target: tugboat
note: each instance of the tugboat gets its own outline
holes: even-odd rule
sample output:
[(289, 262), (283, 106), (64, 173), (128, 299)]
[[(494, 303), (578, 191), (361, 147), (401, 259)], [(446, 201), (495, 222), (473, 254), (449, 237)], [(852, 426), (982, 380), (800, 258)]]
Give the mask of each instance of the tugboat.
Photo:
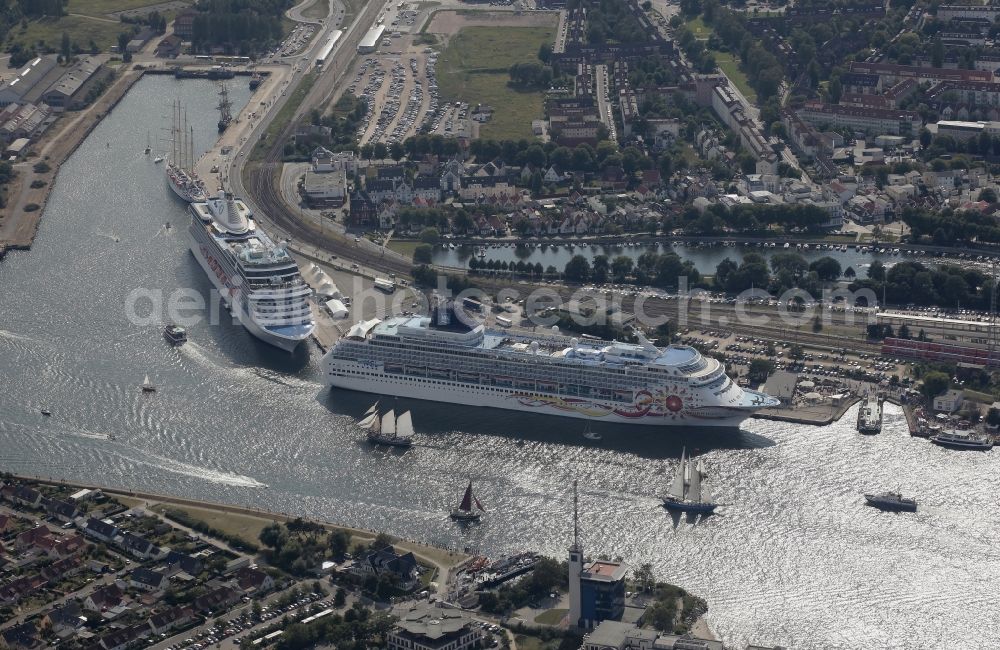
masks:
[(711, 500), (707, 490), (702, 486), (703, 480), (706, 475), (702, 461), (698, 461), (697, 466), (692, 467), (692, 460), (686, 456), (686, 448), (682, 453), (680, 464), (668, 494), (662, 498), (664, 507), (671, 511), (712, 514), (717, 506)]
[(452, 510), (450, 514), (451, 519), (457, 521), (479, 521), (481, 517), (480, 512), (473, 510), (473, 505), (480, 511), (485, 512), (479, 500), (473, 494), (471, 481), (470, 481), (464, 494), (463, 498), (458, 507)]
[(143, 393), (152, 393), (156, 391), (156, 387), (150, 380), (148, 374), (144, 377), (144, 381), (140, 387)]
[(884, 511), (913, 512), (917, 512), (917, 503), (915, 499), (903, 497), (900, 492), (886, 492), (877, 494), (864, 494), (867, 504)]
[(880, 433), (882, 425), (882, 405), (877, 394), (871, 391), (858, 412), (857, 429), (861, 434), (876, 434)]
[(990, 450), (994, 445), (993, 441), (989, 436), (972, 432), (949, 431), (940, 433), (930, 437), (931, 442), (943, 447), (960, 450)]
[(164, 336), (172, 345), (182, 345), (187, 342), (187, 334), (185, 328), (172, 324), (168, 324), (164, 330)]
[(377, 445), (384, 445), (402, 448), (410, 448), (413, 444), (412, 436), (413, 432), (412, 419), (409, 411), (405, 412), (396, 419), (393, 408), (380, 417), (378, 410), (378, 401), (369, 408), (358, 424), (365, 431), (368, 442)]

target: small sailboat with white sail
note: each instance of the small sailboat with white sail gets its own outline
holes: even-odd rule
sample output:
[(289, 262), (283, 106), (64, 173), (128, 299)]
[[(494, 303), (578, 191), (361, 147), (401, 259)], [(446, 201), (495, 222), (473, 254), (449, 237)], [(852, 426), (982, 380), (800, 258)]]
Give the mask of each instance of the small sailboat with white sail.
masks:
[(148, 373), (145, 377), (143, 382), (140, 387), (143, 393), (151, 393), (156, 391), (156, 387), (151, 381)]
[(686, 455), (686, 448), (682, 453), (680, 464), (667, 495), (662, 498), (664, 507), (672, 511), (711, 514), (718, 505), (713, 503), (703, 481), (706, 475), (703, 463), (700, 459), (695, 465), (692, 459)]
[(394, 409), (380, 415), (377, 401), (366, 412), (358, 424), (366, 433), (367, 441), (377, 445), (385, 445), (403, 448), (410, 448), (413, 444), (413, 429), (411, 413), (407, 410), (397, 418)]
[(481, 517), (481, 512), (486, 512), (478, 498), (473, 494), (471, 479), (462, 498), (458, 506), (450, 512), (450, 518), (456, 521), (478, 521)]

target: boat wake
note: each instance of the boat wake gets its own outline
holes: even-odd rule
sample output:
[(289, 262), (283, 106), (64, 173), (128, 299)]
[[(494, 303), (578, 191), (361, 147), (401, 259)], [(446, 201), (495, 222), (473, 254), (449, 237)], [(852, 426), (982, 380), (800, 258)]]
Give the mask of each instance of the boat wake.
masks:
[(34, 342), (38, 342), (38, 340), (26, 335), (20, 334), (6, 330), (0, 329), (0, 338), (19, 341)]
[(144, 454), (147, 458), (129, 458), (123, 454), (117, 454), (125, 460), (145, 465), (173, 473), (219, 484), (257, 489), (264, 489), (269, 486), (249, 476), (197, 466), (152, 454)]

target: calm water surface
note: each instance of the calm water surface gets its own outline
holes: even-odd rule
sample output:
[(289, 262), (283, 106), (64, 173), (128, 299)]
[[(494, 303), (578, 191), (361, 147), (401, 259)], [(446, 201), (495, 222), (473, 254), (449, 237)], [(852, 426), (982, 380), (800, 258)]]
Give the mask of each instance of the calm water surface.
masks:
[[(0, 467), (9, 470), (295, 512), (491, 555), (532, 548), (563, 557), (571, 532), (571, 480), (580, 480), (583, 536), (588, 553), (621, 556), (631, 563), (653, 562), (659, 575), (709, 599), (709, 623), (728, 644), (777, 643), (796, 648), (924, 648), (1000, 646), (997, 607), (1000, 453), (952, 453), (908, 436), (900, 410), (889, 406), (883, 434), (866, 438), (853, 431), (854, 410), (833, 427), (808, 427), (754, 420), (731, 432), (599, 428), (603, 442), (585, 441), (580, 423), (498, 411), (401, 401), (396, 408), (412, 408), (421, 445), (404, 455), (367, 449), (352, 423), (372, 398), (321, 388), (316, 349), (305, 345), (292, 357), (263, 346), (231, 322), (190, 327), (191, 343), (177, 349), (166, 346), (159, 325), (134, 326), (125, 316), (125, 299), (137, 286), (169, 292), (191, 286), (207, 296), (210, 285), (190, 255), (182, 232), (186, 212), (165, 187), (161, 169), (142, 155), (147, 130), (158, 129), (173, 97), (184, 100), (203, 146), (214, 132), (216, 95), (212, 84), (150, 77), (136, 87), (63, 167), (33, 251), (11, 254), (0, 266)], [(707, 520), (673, 519), (660, 508), (656, 495), (666, 489), (682, 445), (703, 453), (723, 512)], [(463, 531), (446, 518), (469, 476), (475, 480), (489, 514), (480, 525)], [(862, 491), (899, 488), (921, 500), (920, 513), (903, 515), (883, 514), (863, 506)], [(147, 372), (159, 386), (157, 394), (144, 397), (137, 388)], [(232, 84), (233, 101), (247, 101), (245, 86)]]

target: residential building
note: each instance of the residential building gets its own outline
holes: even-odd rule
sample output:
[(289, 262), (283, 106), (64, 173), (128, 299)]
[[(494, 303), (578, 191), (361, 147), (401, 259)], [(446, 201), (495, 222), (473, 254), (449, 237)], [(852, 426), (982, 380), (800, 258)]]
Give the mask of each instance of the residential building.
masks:
[(158, 591), (166, 587), (168, 580), (165, 574), (145, 567), (138, 567), (132, 571), (128, 585), (141, 591)]
[(195, 615), (190, 607), (177, 606), (163, 611), (153, 615), (149, 618), (148, 622), (150, 630), (153, 634), (163, 634), (182, 627), (191, 622)]
[(175, 17), (173, 25), (173, 34), (186, 40), (190, 40), (193, 35), (193, 24), (199, 12), (192, 10), (187, 10), (179, 12)]
[(269, 591), (274, 588), (274, 580), (270, 575), (258, 569), (250, 567), (245, 567), (236, 572), (235, 577), (238, 585), (243, 591), (257, 593), (264, 593)]
[(81, 514), (75, 505), (69, 502), (56, 499), (51, 499), (45, 506), (47, 513), (63, 523), (68, 523), (73, 521)]
[(418, 565), (412, 551), (401, 555), (390, 545), (376, 551), (369, 551), (356, 560), (351, 570), (355, 575), (363, 576), (372, 575), (377, 577), (383, 574), (393, 575), (405, 589), (415, 585), (418, 575)]
[(469, 615), (459, 609), (448, 609), (422, 603), (413, 607), (403, 615), (386, 637), (388, 650), (469, 650), (479, 647), (482, 637)]
[(957, 4), (940, 5), (937, 10), (937, 19), (941, 22), (947, 22), (953, 20), (966, 20), (983, 21), (989, 24), (995, 22), (1000, 13), (1000, 5), (987, 3), (987, 5)]
[(200, 612), (219, 612), (227, 609), (240, 600), (240, 594), (230, 587), (222, 586), (196, 599), (193, 603), (194, 610)]
[(50, 629), (59, 637), (64, 639), (72, 636), (86, 624), (87, 620), (79, 603), (74, 600), (70, 600), (53, 609), (44, 615), (42, 619), (42, 625)]
[(849, 64), (849, 71), (853, 73), (870, 74), (877, 75), (882, 78), (882, 83), (894, 84), (906, 78), (912, 78), (918, 81), (940, 82), (945, 81), (976, 81), (989, 82), (993, 80), (993, 75), (992, 71), (925, 67), (873, 62), (860, 62), (854, 61)]
[(84, 600), (83, 607), (89, 611), (100, 612), (119, 606), (123, 603), (123, 593), (117, 584), (111, 584), (96, 589), (87, 596)]
[(807, 103), (796, 113), (800, 119), (815, 126), (826, 126), (830, 128), (845, 128), (853, 131), (876, 135), (884, 134), (899, 135), (915, 135), (919, 132), (922, 122), (919, 114), (911, 111), (858, 107), (826, 104), (818, 101), (812, 101)]
[(141, 560), (147, 560), (162, 556), (164, 552), (157, 546), (143, 537), (130, 532), (126, 532), (119, 543), (120, 547), (131, 555)]
[(111, 543), (119, 534), (118, 528), (114, 524), (91, 517), (84, 524), (81, 532), (85, 535), (106, 543)]

